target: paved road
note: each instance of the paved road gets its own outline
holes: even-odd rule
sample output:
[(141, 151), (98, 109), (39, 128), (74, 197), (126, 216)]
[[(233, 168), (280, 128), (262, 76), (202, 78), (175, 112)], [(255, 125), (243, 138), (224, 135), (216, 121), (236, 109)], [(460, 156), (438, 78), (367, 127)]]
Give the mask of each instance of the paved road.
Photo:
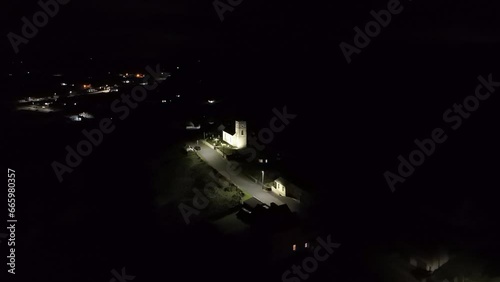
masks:
[[(199, 141), (198, 144), (202, 149), (196, 153), (212, 167), (224, 175), (230, 175), (230, 180), (241, 189), (252, 195), (259, 200), (269, 205), (273, 202), (278, 205), (287, 204), (292, 211), (300, 213), (300, 203), (295, 199), (287, 197), (283, 197), (267, 191), (262, 190), (262, 186), (249, 179), (247, 176), (242, 173), (236, 175), (228, 172), (232, 171), (228, 167), (229, 162), (225, 159), (217, 152), (203, 142)], [(195, 146), (197, 142), (193, 142), (189, 145)]]

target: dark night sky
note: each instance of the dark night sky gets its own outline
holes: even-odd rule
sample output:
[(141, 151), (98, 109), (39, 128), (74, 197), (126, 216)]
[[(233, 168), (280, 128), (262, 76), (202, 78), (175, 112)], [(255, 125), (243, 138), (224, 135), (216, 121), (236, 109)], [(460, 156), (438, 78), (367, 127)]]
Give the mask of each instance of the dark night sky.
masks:
[[(362, 3), (315, 3), (280, 1), (245, 1), (232, 12), (225, 13), (225, 22), (220, 23), (211, 1), (83, 1), (73, 0), (61, 8), (59, 12), (28, 45), (21, 46), (21, 52), (15, 57), (12, 51), (6, 54), (12, 58), (34, 58), (50, 61), (56, 58), (80, 58), (86, 55), (118, 60), (135, 59), (171, 59), (190, 50), (206, 53), (214, 49), (244, 49), (250, 51), (288, 42), (294, 44), (287, 49), (295, 49), (300, 44), (316, 50), (326, 43), (332, 48), (337, 48), (340, 41), (352, 39), (354, 25), (362, 26), (370, 19), (369, 10), (385, 8), (387, 1), (366, 1)], [(408, 40), (421, 43), (452, 42), (497, 42), (499, 27), (492, 22), (498, 10), (490, 0), (480, 1), (425, 1), (402, 2), (406, 10), (394, 17), (391, 24), (378, 41)], [(9, 31), (20, 32), (22, 15), (30, 18), (39, 8), (35, 1), (12, 4), (2, 11), (2, 24), (5, 34)], [(5, 36), (4, 44), (9, 47)]]

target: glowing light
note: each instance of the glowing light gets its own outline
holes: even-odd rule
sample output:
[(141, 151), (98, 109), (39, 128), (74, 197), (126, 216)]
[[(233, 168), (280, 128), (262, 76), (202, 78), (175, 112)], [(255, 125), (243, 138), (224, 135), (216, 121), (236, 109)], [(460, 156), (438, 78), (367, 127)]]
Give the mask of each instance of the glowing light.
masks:
[(166, 103), (166, 100), (162, 100), (162, 103)]
[(296, 245), (294, 244), (292, 248), (294, 252), (295, 250), (296, 252)]
[(208, 103), (212, 104), (215, 103), (215, 100), (208, 100)]

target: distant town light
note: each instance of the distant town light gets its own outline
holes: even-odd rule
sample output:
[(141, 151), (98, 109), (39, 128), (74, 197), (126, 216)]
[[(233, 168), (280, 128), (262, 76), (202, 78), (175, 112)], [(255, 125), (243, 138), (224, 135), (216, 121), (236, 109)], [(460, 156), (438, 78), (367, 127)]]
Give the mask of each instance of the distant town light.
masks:
[(177, 67), (177, 69), (180, 69), (180, 67)]
[(178, 94), (175, 96), (178, 98), (181, 96)]
[(166, 100), (162, 100), (162, 103), (166, 103)]
[(74, 105), (77, 105), (77, 103), (74, 103)]
[(212, 104), (215, 103), (215, 100), (208, 100), (208, 103)]
[(61, 86), (67, 86), (67, 84), (63, 82), (62, 84), (61, 82)]
[(307, 243), (305, 243), (305, 248), (308, 248), (309, 246), (309, 244)]
[(292, 248), (294, 252), (295, 250), (296, 252), (296, 245), (294, 244)]

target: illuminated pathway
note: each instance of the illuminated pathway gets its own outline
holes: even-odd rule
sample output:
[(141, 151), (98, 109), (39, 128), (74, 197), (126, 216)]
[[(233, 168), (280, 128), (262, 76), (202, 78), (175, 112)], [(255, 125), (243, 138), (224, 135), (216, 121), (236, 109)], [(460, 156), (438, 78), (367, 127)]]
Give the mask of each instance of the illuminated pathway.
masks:
[[(300, 205), (298, 201), (292, 198), (279, 196), (271, 192), (263, 191), (261, 185), (252, 181), (242, 173), (235, 175), (231, 175), (231, 182), (246, 192), (252, 195), (265, 204), (269, 205), (273, 202), (278, 205), (287, 204), (292, 211), (299, 212)], [(227, 169), (228, 161), (225, 159), (218, 153), (202, 142), (199, 142), (198, 146), (200, 146), (201, 150), (196, 152), (200, 157), (212, 167), (218, 171), (223, 173), (228, 174)], [(189, 144), (194, 147), (196, 143)]]

